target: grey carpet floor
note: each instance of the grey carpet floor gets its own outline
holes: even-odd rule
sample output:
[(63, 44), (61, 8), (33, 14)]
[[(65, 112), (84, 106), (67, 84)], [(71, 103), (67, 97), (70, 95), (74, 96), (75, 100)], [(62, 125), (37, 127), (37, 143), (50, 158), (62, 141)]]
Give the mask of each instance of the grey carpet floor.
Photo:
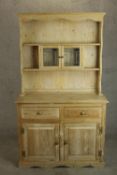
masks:
[(1, 131), (0, 136), (0, 175), (43, 175), (85, 175), (85, 174), (88, 175), (88, 174), (93, 175), (116, 175), (117, 173), (117, 139), (113, 137), (108, 137), (106, 140), (106, 144), (105, 155), (106, 163), (105, 167), (99, 168), (51, 168), (47, 169), (41, 168), (19, 168), (18, 165), (18, 142), (17, 135), (12, 132), (8, 132), (4, 133)]

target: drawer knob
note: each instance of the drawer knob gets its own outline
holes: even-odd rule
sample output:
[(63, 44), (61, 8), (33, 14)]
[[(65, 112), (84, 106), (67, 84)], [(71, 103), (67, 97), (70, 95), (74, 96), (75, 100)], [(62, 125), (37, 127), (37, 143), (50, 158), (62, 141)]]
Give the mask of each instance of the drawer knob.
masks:
[(42, 113), (38, 112), (37, 111), (37, 115), (40, 115)]
[(79, 115), (85, 115), (87, 114), (83, 111), (79, 113), (81, 114)]

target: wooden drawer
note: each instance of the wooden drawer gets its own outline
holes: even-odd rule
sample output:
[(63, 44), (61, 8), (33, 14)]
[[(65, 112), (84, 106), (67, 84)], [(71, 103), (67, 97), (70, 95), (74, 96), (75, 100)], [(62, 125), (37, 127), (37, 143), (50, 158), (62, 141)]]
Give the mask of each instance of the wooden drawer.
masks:
[(27, 119), (54, 119), (59, 118), (59, 108), (38, 108), (32, 107), (34, 108), (30, 107), (32, 108), (27, 107), (23, 107), (22, 110), (21, 114), (22, 118)]
[(77, 107), (72, 107), (74, 108), (64, 108), (64, 110), (63, 114), (64, 118), (69, 120), (70, 119), (96, 119), (101, 118), (101, 108), (91, 107), (79, 107), (81, 108)]

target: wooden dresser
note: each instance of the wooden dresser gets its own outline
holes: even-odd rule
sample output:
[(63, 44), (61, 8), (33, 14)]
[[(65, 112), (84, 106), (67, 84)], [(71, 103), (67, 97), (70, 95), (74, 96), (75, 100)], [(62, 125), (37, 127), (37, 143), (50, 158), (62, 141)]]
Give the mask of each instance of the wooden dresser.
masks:
[(20, 47), (21, 69), (21, 93), (17, 100), (19, 139), (19, 162), (20, 166), (27, 166), (31, 167), (36, 166), (42, 167), (67, 166), (98, 166), (104, 164), (104, 152), (105, 132), (106, 110), (106, 105), (108, 101), (102, 93), (101, 83), (102, 75), (102, 58), (103, 36), (103, 21), (104, 13), (62, 13), (58, 14), (19, 14), (20, 24)]

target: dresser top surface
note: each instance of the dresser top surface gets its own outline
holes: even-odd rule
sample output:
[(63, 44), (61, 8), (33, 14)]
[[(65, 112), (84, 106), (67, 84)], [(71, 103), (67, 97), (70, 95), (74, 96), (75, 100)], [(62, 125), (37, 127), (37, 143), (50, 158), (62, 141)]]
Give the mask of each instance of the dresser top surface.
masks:
[(62, 103), (66, 104), (79, 103), (108, 103), (108, 101), (104, 95), (88, 94), (81, 94), (73, 92), (72, 93), (64, 92), (65, 93), (61, 92), (51, 92), (53, 93), (45, 92), (41, 92), (39, 93), (32, 93), (28, 94), (20, 95), (17, 100), (16, 103), (35, 103), (52, 104), (50, 103), (57, 104), (64, 104)]

